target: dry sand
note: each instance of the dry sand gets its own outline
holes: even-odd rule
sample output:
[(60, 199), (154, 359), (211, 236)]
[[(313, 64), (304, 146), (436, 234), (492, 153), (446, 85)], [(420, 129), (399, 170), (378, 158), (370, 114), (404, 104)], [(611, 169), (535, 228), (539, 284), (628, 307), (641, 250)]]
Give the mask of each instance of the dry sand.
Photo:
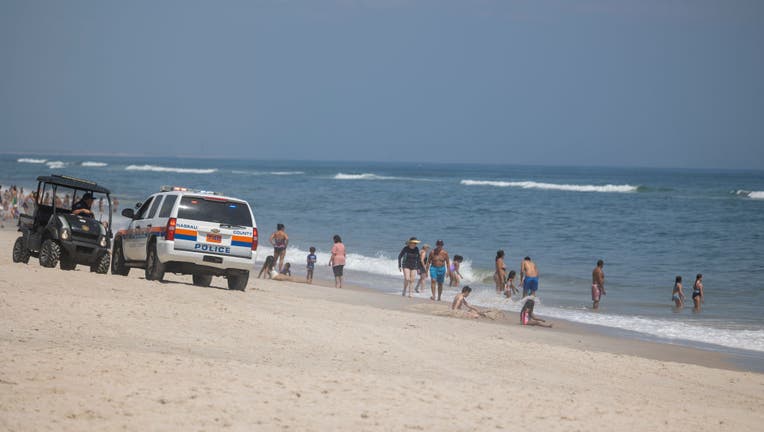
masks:
[(227, 292), (224, 279), (214, 278), (212, 288), (194, 287), (188, 277), (168, 275), (169, 283), (149, 282), (135, 268), (128, 277), (90, 274), (84, 266), (70, 272), (41, 268), (34, 257), (29, 265), (11, 264), (10, 253), (16, 233), (0, 230), (0, 430), (21, 431), (48, 430), (287, 430), (310, 431), (347, 430), (416, 430), (451, 431), (532, 429), (542, 431), (609, 430), (760, 431), (764, 422), (764, 375), (669, 361), (673, 359), (723, 366), (723, 356), (694, 350), (606, 338), (563, 329), (530, 328), (442, 316), (446, 307), (367, 291), (251, 279), (247, 292)]

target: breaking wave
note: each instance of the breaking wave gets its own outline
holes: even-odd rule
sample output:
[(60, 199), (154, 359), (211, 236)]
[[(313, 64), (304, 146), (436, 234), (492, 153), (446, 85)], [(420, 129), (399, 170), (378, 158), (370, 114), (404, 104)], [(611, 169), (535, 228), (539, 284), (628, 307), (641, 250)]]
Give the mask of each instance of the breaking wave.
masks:
[(84, 167), (103, 167), (108, 166), (108, 164), (103, 162), (89, 161), (85, 161), (80, 163), (80, 165)]
[(624, 185), (586, 185), (564, 184), (545, 183), (529, 181), (516, 182), (500, 181), (494, 181), (472, 180), (466, 179), (459, 182), (463, 185), (470, 186), (516, 187), (526, 189), (558, 190), (561, 191), (586, 192), (630, 193), (639, 191), (640, 186)]
[(734, 193), (739, 196), (743, 196), (752, 199), (764, 199), (764, 191), (752, 191), (742, 190), (738, 190)]
[(371, 173), (353, 174), (337, 173), (332, 179), (339, 180), (383, 180), (413, 181), (421, 181), (428, 182), (433, 181), (432, 179), (422, 178), (408, 177), (386, 176), (379, 175)]
[(185, 173), (194, 174), (209, 174), (217, 172), (216, 168), (205, 169), (189, 168), (181, 168), (169, 167), (150, 165), (128, 165), (125, 169), (129, 171), (142, 171), (165, 172)]
[(25, 158), (20, 158), (16, 160), (19, 163), (43, 164), (47, 162), (47, 159), (43, 159)]
[(67, 163), (62, 161), (49, 161), (45, 164), (51, 169), (59, 169), (67, 167)]
[(282, 176), (297, 175), (301, 175), (305, 173), (302, 171), (273, 171), (268, 174)]

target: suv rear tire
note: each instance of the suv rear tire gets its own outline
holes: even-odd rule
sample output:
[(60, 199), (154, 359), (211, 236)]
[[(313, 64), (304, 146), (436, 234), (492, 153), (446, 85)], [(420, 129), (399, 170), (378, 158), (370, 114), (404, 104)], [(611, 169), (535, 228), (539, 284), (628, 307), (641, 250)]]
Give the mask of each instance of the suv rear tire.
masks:
[(228, 287), (230, 290), (234, 290), (245, 291), (248, 282), (249, 276), (249, 271), (246, 271), (236, 274), (229, 275), (227, 278)]
[(14, 263), (28, 263), (30, 257), (30, 253), (28, 249), (24, 245), (23, 235), (22, 237), (17, 238), (14, 244), (13, 249), (12, 259)]
[(55, 241), (51, 239), (46, 239), (42, 244), (39, 254), (39, 261), (41, 266), (49, 268), (54, 268), (58, 263), (60, 259), (61, 255), (61, 246)]
[(212, 275), (210, 275), (192, 274), (193, 283), (194, 285), (199, 286), (206, 287), (210, 286), (212, 279)]
[(111, 261), (108, 252), (104, 252), (97, 258), (96, 262), (91, 265), (90, 271), (99, 274), (107, 274), (109, 270)]
[(145, 276), (146, 280), (156, 280), (160, 281), (164, 278), (165, 269), (164, 264), (160, 262), (156, 250), (156, 243), (150, 245), (147, 252), (147, 256), (145, 272)]
[(127, 276), (130, 271), (130, 267), (125, 265), (124, 253), (122, 247), (122, 243), (121, 239), (116, 241), (114, 246), (112, 259), (111, 262), (111, 274), (116, 275)]

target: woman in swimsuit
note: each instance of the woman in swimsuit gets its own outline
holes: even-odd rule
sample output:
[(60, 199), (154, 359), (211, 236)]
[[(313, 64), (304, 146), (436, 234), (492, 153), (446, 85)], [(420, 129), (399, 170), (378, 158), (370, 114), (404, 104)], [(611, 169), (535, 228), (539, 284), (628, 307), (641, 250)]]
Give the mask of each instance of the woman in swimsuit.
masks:
[(404, 278), (402, 296), (406, 296), (408, 291), (408, 297), (412, 297), (412, 291), (417, 271), (421, 265), (420, 258), (420, 252), (417, 246), (419, 240), (415, 237), (411, 237), (400, 252), (398, 258), (398, 263), (399, 271), (403, 272)]
[(277, 226), (277, 230), (270, 236), (269, 240), (272, 245), (274, 249), (274, 264), (278, 263), (278, 271), (280, 272), (283, 267), (283, 263), (285, 256), (286, 249), (288, 244), (288, 236), (285, 231), (285, 226), (280, 223)]
[(460, 255), (454, 255), (454, 258), (450, 268), (451, 272), (449, 285), (453, 287), (458, 287), (460, 282), (463, 278), (460, 272), (460, 266), (463, 261), (463, 257)]
[(704, 303), (704, 297), (702, 279), (702, 274), (697, 274), (695, 282), (693, 288), (692, 298), (694, 303), (694, 312), (700, 312), (701, 308), (701, 303)]
[(503, 293), (506, 279), (506, 269), (504, 261), (504, 257), (505, 253), (503, 250), (498, 250), (496, 254), (495, 261), (495, 270), (494, 279), (496, 291), (497, 295)]
[(675, 307), (677, 310), (683, 307), (684, 298), (685, 298), (682, 288), (682, 276), (676, 276), (675, 282), (672, 293), (672, 299), (675, 303)]
[(424, 244), (420, 252), (420, 266), (417, 271), (419, 276), (418, 282), (415, 287), (415, 292), (420, 293), (420, 287), (423, 288), (424, 281), (426, 280), (428, 275), (426, 270), (428, 262), (430, 245)]

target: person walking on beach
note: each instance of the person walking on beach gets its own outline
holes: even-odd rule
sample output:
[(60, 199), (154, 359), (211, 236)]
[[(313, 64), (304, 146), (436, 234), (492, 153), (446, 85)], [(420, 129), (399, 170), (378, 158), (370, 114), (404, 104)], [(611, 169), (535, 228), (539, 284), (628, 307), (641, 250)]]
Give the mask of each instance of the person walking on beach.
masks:
[(274, 249), (274, 264), (278, 263), (277, 264), (279, 273), (281, 271), (283, 266), (283, 262), (285, 258), (285, 254), (288, 243), (288, 236), (285, 231), (285, 226), (280, 223), (277, 226), (277, 230), (271, 234), (269, 240)]
[(308, 284), (312, 284), (313, 276), (315, 265), (317, 261), (317, 257), (315, 253), (316, 249), (312, 245), (309, 249), (309, 253), (307, 256), (307, 268), (306, 281)]
[(604, 284), (605, 277), (603, 269), (604, 265), (604, 261), (600, 259), (597, 262), (596, 266), (592, 272), (592, 282), (591, 293), (593, 304), (593, 310), (598, 310), (601, 296), (606, 294)]
[(450, 260), (447, 251), (443, 248), (444, 244), (443, 240), (437, 240), (435, 249), (429, 254), (429, 272), (431, 280), (431, 291), (432, 293), (431, 300), (436, 300), (436, 283), (437, 285), (437, 301), (441, 300), (443, 285), (448, 268), (450, 268)]
[(529, 256), (526, 256), (521, 265), (521, 282), (523, 285), (523, 297), (530, 295), (535, 296), (538, 289), (538, 270), (536, 265)]
[(672, 299), (675, 303), (675, 308), (678, 310), (682, 308), (685, 297), (682, 288), (682, 276), (676, 276), (675, 281), (672, 292)]
[(504, 287), (506, 279), (506, 268), (504, 259), (505, 253), (503, 250), (499, 250), (496, 252), (495, 263), (495, 272), (493, 277), (495, 284), (496, 293), (498, 294), (504, 291)]
[(346, 252), (345, 247), (339, 235), (334, 235), (333, 238), (334, 244), (331, 250), (331, 256), (329, 264), (332, 268), (335, 279), (335, 288), (342, 288), (342, 283), (344, 266), (346, 262)]
[(692, 297), (694, 305), (694, 312), (701, 312), (701, 303), (704, 303), (704, 298), (703, 285), (702, 281), (703, 275), (701, 274), (697, 274), (696, 279), (693, 286), (693, 290)]
[(402, 271), (404, 276), (402, 296), (406, 296), (407, 292), (409, 297), (412, 297), (412, 292), (416, 278), (416, 273), (421, 264), (420, 259), (420, 252), (417, 246), (420, 241), (415, 237), (411, 237), (407, 242), (406, 246), (403, 247), (398, 256), (398, 263), (399, 271)]
[(430, 247), (428, 244), (424, 244), (420, 251), (420, 256), (419, 267), (417, 271), (419, 278), (415, 287), (415, 292), (418, 293), (420, 292), (420, 288), (424, 290), (424, 281), (427, 277), (427, 273), (426, 269), (428, 266), (428, 254)]

